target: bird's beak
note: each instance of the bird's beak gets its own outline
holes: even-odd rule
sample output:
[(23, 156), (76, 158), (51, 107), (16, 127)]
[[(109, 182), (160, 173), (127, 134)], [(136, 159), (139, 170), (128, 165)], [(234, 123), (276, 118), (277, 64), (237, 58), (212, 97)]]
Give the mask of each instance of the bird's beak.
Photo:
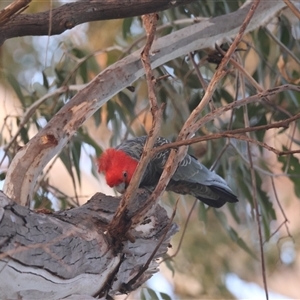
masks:
[(122, 194), (125, 192), (126, 188), (125, 182), (124, 182), (120, 183), (120, 184), (115, 186), (115, 188), (117, 191), (118, 192)]

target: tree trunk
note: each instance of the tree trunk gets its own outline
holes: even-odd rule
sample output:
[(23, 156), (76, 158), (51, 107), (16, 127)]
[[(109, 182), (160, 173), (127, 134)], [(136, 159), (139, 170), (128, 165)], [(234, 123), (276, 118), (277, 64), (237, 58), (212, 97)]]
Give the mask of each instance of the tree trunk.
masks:
[[(97, 193), (82, 207), (48, 214), (35, 212), (10, 200), (4, 193), (0, 192), (0, 266), (0, 299), (59, 299), (67, 297), (71, 299), (86, 299), (98, 296), (103, 297), (112, 296), (118, 293), (126, 293), (136, 289), (156, 272), (159, 266), (157, 259), (167, 252), (171, 236), (177, 232), (177, 226), (170, 221), (164, 209), (158, 205), (155, 209), (146, 216), (141, 224), (131, 229), (129, 236), (126, 228), (130, 228), (130, 218), (138, 212), (150, 195), (148, 191), (139, 190), (136, 197), (129, 206), (124, 227), (119, 229), (120, 237), (114, 237), (107, 231), (108, 225), (112, 219), (121, 199)], [(131, 236), (131, 243), (126, 237)]]

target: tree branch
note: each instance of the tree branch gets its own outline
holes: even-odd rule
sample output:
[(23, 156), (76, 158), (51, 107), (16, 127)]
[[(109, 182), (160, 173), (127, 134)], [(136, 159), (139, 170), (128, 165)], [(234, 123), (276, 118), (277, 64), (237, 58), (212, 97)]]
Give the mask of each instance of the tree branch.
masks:
[(289, 0), (283, 0), (285, 3), (294, 14), (300, 21), (300, 12), (298, 8)]
[[(61, 299), (76, 294), (82, 299), (88, 299), (86, 295), (93, 296), (98, 295), (102, 297), (106, 295), (114, 296), (118, 292), (127, 293), (141, 285), (157, 271), (159, 265), (157, 261), (168, 249), (170, 239), (178, 230), (177, 226), (169, 219), (165, 210), (159, 206), (149, 215), (144, 216), (146, 221), (136, 226), (132, 232), (136, 241), (134, 245), (124, 240), (121, 248), (110, 240), (106, 233), (107, 228), (119, 204), (120, 198), (111, 197), (99, 193), (93, 196), (87, 203), (80, 207), (50, 214), (37, 213), (15, 203), (0, 192), (0, 203), (2, 207), (0, 214), (0, 299)], [(129, 217), (136, 214), (139, 209), (147, 200), (150, 192), (143, 190), (138, 190), (134, 199), (127, 209)], [(138, 271), (146, 266), (146, 271), (142, 273)], [(126, 234), (125, 228), (120, 228), (124, 235)], [(130, 281), (134, 278), (134, 283)]]
[[(131, 239), (130, 232), (126, 238), (120, 234), (116, 228), (121, 227), (117, 225), (124, 222), (128, 218), (127, 213), (128, 209), (127, 208), (131, 200), (135, 195), (147, 166), (151, 158), (151, 151), (158, 136), (163, 110), (163, 108), (158, 108), (155, 92), (155, 83), (150, 61), (150, 51), (155, 37), (158, 15), (155, 13), (142, 16), (143, 22), (147, 35), (147, 40), (141, 55), (141, 59), (145, 71), (148, 88), (148, 92), (152, 115), (152, 127), (145, 143), (143, 152), (132, 179), (123, 197), (119, 207), (109, 227), (108, 231), (110, 235), (121, 240), (125, 238)], [(144, 210), (144, 213), (136, 214), (127, 225), (128, 229), (141, 221), (145, 214)]]
[(195, 0), (179, 0), (175, 1), (165, 0), (134, 0), (113, 0), (109, 1), (105, 0), (82, 0), (80, 1), (65, 4), (52, 10), (52, 16), (50, 20), (50, 11), (42, 12), (34, 14), (22, 14), (9, 21), (3, 26), (0, 29), (0, 46), (6, 40), (14, 37), (32, 35), (30, 36), (49, 35), (49, 25), (51, 20), (51, 30), (50, 35), (57, 35), (78, 25), (84, 23), (94, 21), (127, 18), (165, 10), (170, 8), (197, 1)]
[[(12, 21), (12, 17), (16, 18), (17, 14), (19, 14), (27, 8), (29, 3), (32, 1), (30, 0), (16, 0), (10, 4), (2, 10), (0, 12), (0, 26), (4, 27), (3, 25), (8, 22), (9, 22), (10, 18)], [(1, 28), (0, 31), (1, 33)]]
[[(245, 140), (248, 138), (239, 134), (251, 132), (255, 132), (261, 130), (268, 130), (274, 128), (288, 128), (290, 123), (300, 119), (300, 113), (284, 120), (264, 125), (249, 127), (242, 128), (220, 132), (209, 135), (197, 137), (187, 140), (183, 140), (170, 143), (163, 145), (152, 150), (152, 155), (167, 149), (172, 148), (177, 148), (181, 146), (185, 146), (200, 142), (205, 141), (227, 137), (241, 139)], [(262, 95), (269, 95), (272, 89), (264, 92), (229, 104), (218, 109), (213, 112), (206, 115), (202, 120), (202, 125), (203, 125), (210, 121), (219, 116), (224, 112), (243, 105), (256, 102), (265, 97)], [(276, 150), (275, 148), (271, 147), (264, 143), (257, 141), (252, 140), (254, 139), (249, 139), (250, 142), (255, 143), (273, 152), (278, 155), (285, 155), (299, 152), (299, 150), (283, 151)], [(287, 87), (287, 85), (276, 87), (277, 92), (285, 90)], [(300, 92), (300, 87), (296, 86), (288, 85), (289, 89), (293, 89)]]

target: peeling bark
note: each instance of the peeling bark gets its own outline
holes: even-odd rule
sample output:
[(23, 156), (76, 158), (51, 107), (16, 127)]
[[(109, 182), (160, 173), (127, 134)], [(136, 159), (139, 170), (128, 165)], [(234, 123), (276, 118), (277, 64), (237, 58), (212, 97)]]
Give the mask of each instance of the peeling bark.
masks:
[[(177, 226), (170, 223), (165, 210), (159, 206), (144, 218), (143, 223), (132, 229), (130, 233), (135, 239), (134, 244), (125, 239), (118, 240), (107, 232), (107, 225), (111, 221), (118, 206), (120, 199), (104, 195), (100, 193), (96, 194), (82, 207), (49, 214), (39, 214), (8, 199), (4, 194), (0, 191), (0, 203), (1, 207), (0, 216), (0, 299), (60, 299), (66, 297), (74, 300), (75, 295), (80, 298), (111, 295), (118, 293), (126, 293), (136, 289), (155, 273), (158, 269), (157, 258), (161, 257), (167, 250), (171, 236), (177, 232)], [(126, 219), (130, 222), (131, 218), (145, 202), (149, 196), (149, 191), (139, 190), (135, 199), (131, 202)], [(128, 285), (146, 263), (166, 231), (168, 231), (158, 250), (146, 271)], [(125, 237), (128, 232), (123, 232)]]

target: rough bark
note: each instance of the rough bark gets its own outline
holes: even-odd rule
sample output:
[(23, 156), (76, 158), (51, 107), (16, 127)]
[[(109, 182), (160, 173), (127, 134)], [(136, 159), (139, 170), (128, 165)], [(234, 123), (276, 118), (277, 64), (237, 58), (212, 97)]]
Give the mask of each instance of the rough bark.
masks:
[(6, 7), (0, 11), (0, 26), (1, 26), (8, 22), (12, 17), (13, 16), (15, 16), (20, 13), (28, 7), (28, 4), (32, 1), (30, 0), (16, 0), (10, 4)]
[[(111, 221), (118, 206), (120, 199), (104, 195), (100, 193), (96, 194), (82, 207), (49, 214), (37, 213), (12, 201), (0, 191), (0, 203), (2, 207), (0, 215), (0, 299), (60, 299), (66, 297), (78, 297), (84, 299), (98, 295), (102, 297), (119, 293), (126, 293), (137, 288), (155, 273), (158, 269), (157, 258), (161, 257), (167, 250), (171, 236), (177, 232), (176, 224), (171, 224), (164, 209), (159, 206), (151, 213), (146, 216), (143, 223), (131, 229), (131, 234), (135, 240), (134, 244), (125, 239), (119, 240), (106, 231), (108, 223)], [(132, 216), (148, 200), (149, 192), (139, 189), (137, 196), (129, 207), (127, 217), (129, 223)], [(162, 239), (163, 240), (146, 271), (133, 280), (143, 266), (147, 263), (148, 259)], [(123, 232), (125, 237), (127, 233)]]
[(44, 35), (54, 35), (59, 34), (78, 25), (86, 22), (104, 20), (126, 18), (165, 10), (170, 8), (197, 1), (195, 0), (177, 0), (173, 1), (167, 0), (114, 0), (110, 1), (104, 0), (83, 0), (76, 2), (68, 3), (56, 8), (51, 11), (42, 12), (34, 14), (22, 14), (16, 16), (0, 28), (0, 46), (6, 40), (13, 37), (31, 35), (31, 36)]
[[(82, 124), (110, 99), (120, 91), (130, 85), (145, 73), (140, 58), (141, 49), (130, 55), (110, 66), (102, 72), (91, 82), (71, 99), (29, 143), (16, 154), (7, 173), (4, 188), (4, 192), (12, 199), (23, 205), (27, 205), (32, 197), (37, 178), (45, 166), (66, 144)], [(152, 69), (173, 59), (190, 52), (208, 47), (224, 37), (228, 38), (236, 34), (249, 10), (250, 5), (246, 5), (240, 9), (230, 14), (221, 16), (190, 26), (158, 39), (153, 44), (151, 62)], [(262, 0), (245, 32), (248, 32), (261, 25), (282, 8), (286, 5), (281, 0)]]

